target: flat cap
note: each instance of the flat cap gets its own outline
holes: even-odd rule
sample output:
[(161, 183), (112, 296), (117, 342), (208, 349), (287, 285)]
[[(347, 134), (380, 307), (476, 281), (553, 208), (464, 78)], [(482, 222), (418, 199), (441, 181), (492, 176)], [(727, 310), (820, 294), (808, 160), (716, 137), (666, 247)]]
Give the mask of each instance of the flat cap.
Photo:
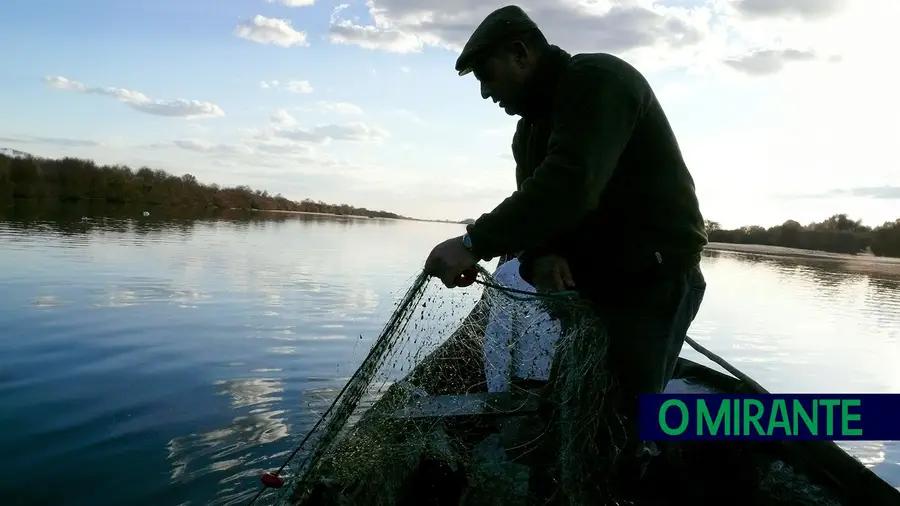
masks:
[(475, 30), (464, 47), (456, 62), (455, 68), (461, 76), (471, 72), (476, 61), (498, 43), (532, 30), (539, 28), (519, 6), (509, 5), (498, 9), (489, 14)]

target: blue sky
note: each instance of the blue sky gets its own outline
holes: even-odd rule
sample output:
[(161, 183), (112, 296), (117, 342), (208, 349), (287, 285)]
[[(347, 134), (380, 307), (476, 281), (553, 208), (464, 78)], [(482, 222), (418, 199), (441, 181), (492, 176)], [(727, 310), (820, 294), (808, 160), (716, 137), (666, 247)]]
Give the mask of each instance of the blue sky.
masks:
[[(452, 0), (377, 0), (347, 3), (316, 0), (156, 0), (152, 2), (89, 0), (48, 5), (24, 0), (6, 0), (0, 24), (0, 47), (7, 48), (0, 76), (0, 145), (44, 156), (70, 155), (135, 166), (146, 165), (225, 185), (246, 184), (297, 199), (306, 198), (389, 210), (416, 217), (461, 219), (487, 212), (514, 190), (514, 168), (508, 151), (516, 120), (480, 98), (475, 78), (457, 76), (452, 67), (461, 44), (489, 10), (505, 5)], [(900, 9), (896, 1), (786, 0), (712, 0), (589, 2), (531, 0), (521, 3), (553, 42), (572, 52), (599, 51), (620, 55), (646, 73), (669, 116), (696, 181), (705, 217), (729, 226), (779, 223), (790, 217), (806, 222), (844, 211), (874, 224), (900, 217), (900, 169), (893, 148), (900, 140), (899, 75), (887, 65)]]

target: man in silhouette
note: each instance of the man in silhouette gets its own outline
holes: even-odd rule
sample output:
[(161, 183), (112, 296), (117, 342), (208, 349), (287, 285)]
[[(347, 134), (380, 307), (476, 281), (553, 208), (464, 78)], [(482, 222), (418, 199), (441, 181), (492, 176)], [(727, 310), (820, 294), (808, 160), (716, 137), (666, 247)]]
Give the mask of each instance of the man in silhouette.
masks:
[(518, 6), (506, 6), (491, 13), (474, 32), (457, 60), (456, 69), (462, 76), (472, 72), (480, 84), (483, 99), (492, 98), (507, 114), (520, 116), (512, 143), (518, 190), (467, 228), (467, 234), (438, 243), (426, 261), (425, 270), (451, 287), (478, 262), (516, 251), (522, 278), (542, 291), (575, 289), (593, 305), (609, 336), (608, 361), (619, 387), (614, 401), (628, 435), (620, 457), (623, 473), (640, 476), (656, 445), (640, 441), (636, 422), (639, 394), (662, 392), (671, 377), (687, 331), (700, 306), (707, 285), (698, 265), (707, 237), (692, 179), (668, 120), (650, 85), (638, 70), (613, 55), (598, 53), (572, 55), (548, 42), (537, 26)]

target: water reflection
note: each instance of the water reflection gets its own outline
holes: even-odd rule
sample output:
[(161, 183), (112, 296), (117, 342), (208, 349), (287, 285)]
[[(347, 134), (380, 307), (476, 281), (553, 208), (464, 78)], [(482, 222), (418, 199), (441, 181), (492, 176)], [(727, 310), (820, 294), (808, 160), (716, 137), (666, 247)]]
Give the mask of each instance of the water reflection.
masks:
[[(811, 331), (813, 326), (828, 335), (837, 329), (828, 325), (835, 325), (846, 332), (843, 338), (851, 340), (854, 333), (874, 333), (887, 344), (897, 345), (900, 334), (900, 264), (888, 258), (885, 263), (851, 260), (770, 257), (729, 252), (706, 252), (704, 264), (715, 270), (727, 270), (745, 278), (742, 282), (729, 276), (727, 282), (745, 289), (733, 294), (743, 298), (756, 296), (755, 284), (766, 287), (768, 294), (759, 293), (760, 297), (777, 304), (786, 299), (790, 301), (805, 300), (807, 304), (793, 307), (798, 311), (817, 313), (820, 320), (809, 318), (806, 323)], [(801, 321), (806, 315), (798, 313), (786, 314), (783, 310), (778, 314), (759, 314), (760, 319), (776, 316), (779, 323), (786, 320)], [(888, 349), (890, 355), (898, 349), (892, 346)], [(762, 304), (753, 304), (758, 310)], [(900, 388), (900, 378), (895, 384)], [(773, 290), (777, 282), (778, 291)]]
[(784, 256), (728, 251), (708, 250), (704, 252), (704, 257), (707, 261), (719, 259), (732, 259), (747, 263), (768, 266), (785, 273), (795, 272), (800, 273), (808, 273), (818, 283), (828, 286), (834, 286), (849, 278), (854, 278), (858, 279), (866, 277), (874, 279), (892, 289), (900, 288), (900, 259), (890, 258), (864, 257), (858, 257), (851, 259), (836, 255), (829, 257), (818, 258), (809, 256)]
[[(91, 409), (108, 414), (108, 426), (92, 427), (105, 443), (123, 449), (139, 440), (153, 449), (100, 459), (47, 447), (34, 449), (74, 471), (89, 463), (111, 473), (132, 462), (143, 462), (142, 477), (110, 496), (84, 489), (72, 505), (141, 504), (243, 504), (256, 490), (259, 472), (276, 467), (326, 408), (354, 370), (421, 268), (421, 263), (434, 243), (463, 228), (437, 224), (304, 215), (234, 212), (188, 218), (153, 210), (147, 219), (137, 210), (101, 217), (100, 209), (86, 209), (37, 215), (0, 209), (0, 287), (7, 296), (0, 300), (0, 354), (14, 367), (0, 368), (0, 391), (38, 405), (52, 402), (66, 387), (85, 392), (83, 406), (50, 417), (64, 422)], [(774, 391), (899, 392), (900, 274), (855, 262), (709, 252), (703, 260), (710, 288), (691, 334)], [(419, 340), (395, 351), (396, 362), (379, 380), (399, 379), (429, 349), (447, 337), (472, 306), (479, 288), (449, 291), (434, 283), (425, 296), (426, 310), (416, 316), (407, 331)], [(897, 443), (869, 443), (845, 446), (893, 483), (900, 485)], [(144, 413), (148, 424), (116, 435), (136, 411)], [(124, 387), (132, 383), (157, 387), (147, 399)], [(14, 444), (22, 429), (0, 432), (0, 446)], [(41, 427), (35, 415), (23, 412), (21, 427)], [(42, 472), (37, 463), (18, 470), (28, 476)], [(83, 372), (89, 370), (93, 382), (84, 384)], [(686, 357), (704, 361), (687, 349)]]
[[(709, 294), (692, 330), (694, 337), (775, 392), (857, 392), (900, 393), (900, 370), (895, 366), (900, 360), (900, 277), (897, 264), (889, 261), (883, 263), (854, 260), (793, 258), (711, 251), (706, 253), (703, 262), (710, 281)], [(897, 442), (840, 443), (840, 445), (894, 485), (900, 485), (900, 449)], [(688, 349), (686, 356), (705, 361)]]
[(141, 304), (172, 303), (181, 308), (190, 308), (195, 307), (197, 302), (211, 298), (211, 295), (203, 293), (200, 289), (190, 287), (180, 288), (158, 284), (151, 280), (144, 282), (135, 280), (123, 285), (115, 284), (104, 288), (102, 293), (98, 293), (95, 301), (92, 305), (99, 308), (120, 308), (134, 306)]
[(216, 500), (210, 500), (203, 504), (226, 504), (253, 492), (244, 484), (237, 488), (234, 481), (258, 475), (259, 471), (273, 456), (260, 451), (262, 445), (271, 444), (289, 435), (288, 410), (276, 407), (283, 399), (284, 387), (282, 381), (274, 378), (250, 378), (217, 381), (217, 394), (230, 397), (230, 408), (238, 414), (229, 425), (204, 432), (173, 438), (166, 446), (171, 467), (170, 476), (171, 482), (176, 484), (190, 482), (209, 474), (219, 473), (218, 487), (215, 494)]
[[(704, 266), (713, 279), (695, 328), (700, 337), (719, 341), (718, 348), (730, 348), (720, 341), (726, 338), (732, 345), (731, 350), (747, 352), (730, 356), (736, 361), (765, 363), (764, 377), (786, 378), (778, 373), (778, 364), (814, 363), (822, 367), (834, 366), (837, 371), (869, 365), (883, 363), (886, 355), (894, 355), (900, 324), (900, 295), (892, 266), (867, 265), (867, 273), (841, 271), (841, 266), (850, 263), (765, 257), (732, 253), (710, 252), (704, 259)], [(866, 376), (880, 375), (882, 388), (900, 389), (900, 383), (887, 368), (877, 373), (863, 371)], [(866, 336), (868, 347), (857, 346), (858, 336)], [(841, 377), (848, 384), (861, 385), (848, 377)]]
[[(75, 202), (17, 200), (12, 202), (0, 202), (0, 221), (10, 228), (52, 234), (65, 237), (101, 232), (121, 234), (133, 234), (139, 237), (164, 232), (168, 235), (185, 237), (191, 234), (197, 224), (203, 223), (220, 222), (240, 231), (278, 230), (289, 224), (299, 224), (305, 227), (317, 226), (326, 223), (330, 226), (344, 228), (359, 226), (380, 228), (393, 227), (405, 222), (398, 220), (293, 212), (279, 212), (226, 209), (185, 209), (160, 206), (138, 207), (126, 204), (117, 205), (87, 201)], [(149, 212), (149, 216), (142, 216), (145, 210)]]

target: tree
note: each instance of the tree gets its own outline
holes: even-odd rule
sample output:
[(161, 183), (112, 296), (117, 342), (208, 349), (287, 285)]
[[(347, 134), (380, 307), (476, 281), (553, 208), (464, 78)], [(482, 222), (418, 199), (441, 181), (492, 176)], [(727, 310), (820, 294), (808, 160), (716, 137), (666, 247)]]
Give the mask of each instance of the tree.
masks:
[(142, 167), (135, 172), (127, 166), (100, 166), (92, 161), (73, 158), (48, 159), (25, 155), (8, 156), (0, 153), (0, 197), (13, 198), (75, 200), (94, 199), (115, 203), (136, 203), (150, 205), (165, 205), (171, 207), (202, 208), (206, 207), (315, 212), (391, 218), (405, 218), (397, 214), (384, 211), (372, 211), (343, 204), (337, 206), (305, 199), (301, 202), (296, 202), (279, 195), (273, 197), (267, 190), (255, 190), (245, 185), (229, 188), (201, 184), (192, 173), (177, 176), (162, 170)]

